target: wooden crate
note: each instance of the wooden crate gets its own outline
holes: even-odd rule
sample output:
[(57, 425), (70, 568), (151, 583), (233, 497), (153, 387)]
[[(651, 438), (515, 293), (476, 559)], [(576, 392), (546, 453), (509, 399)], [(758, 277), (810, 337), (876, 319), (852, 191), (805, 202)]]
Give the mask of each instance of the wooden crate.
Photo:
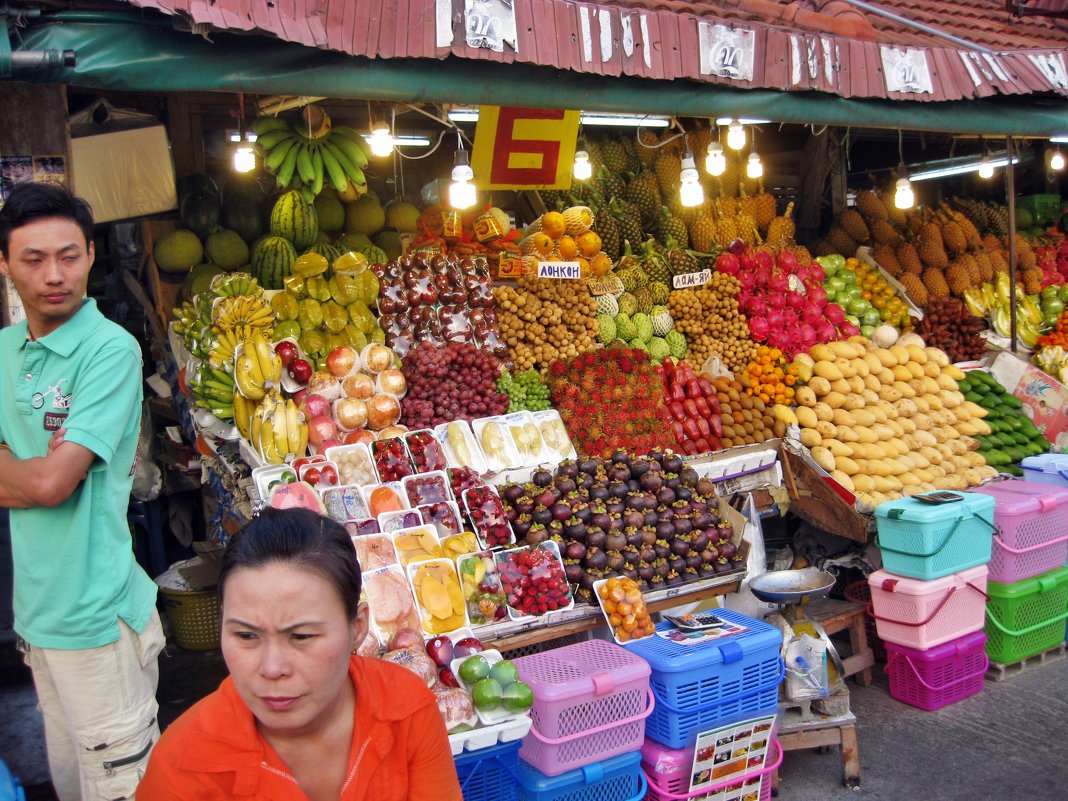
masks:
[(790, 498), (790, 512), (821, 530), (862, 543), (868, 542), (871, 515), (862, 515), (833, 488), (825, 477), (820, 475), (806, 462), (805, 458), (788, 447), (781, 447), (779, 456), (783, 469), (785, 482)]
[(177, 297), (185, 276), (175, 276), (159, 270), (152, 255), (156, 242), (165, 235), (178, 227), (178, 220), (146, 220), (141, 223), (141, 232), (142, 254), (139, 277), (148, 287), (154, 310), (165, 328), (171, 318), (171, 311), (177, 304)]

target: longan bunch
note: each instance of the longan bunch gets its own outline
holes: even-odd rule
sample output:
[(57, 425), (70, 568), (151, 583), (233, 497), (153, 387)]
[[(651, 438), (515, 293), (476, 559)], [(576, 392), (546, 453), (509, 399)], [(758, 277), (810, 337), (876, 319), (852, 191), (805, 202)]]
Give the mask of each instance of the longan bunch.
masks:
[(597, 346), (596, 302), (589, 293), (584, 282), (542, 279), (532, 275), (526, 275), (518, 280), (516, 287), (498, 286), (493, 289), (502, 336), (508, 347), (514, 370), (518, 372), (533, 368), (543, 372), (555, 360), (573, 358)]
[(757, 345), (751, 340), (746, 319), (738, 307), (736, 296), (741, 286), (735, 277), (715, 271), (710, 282), (702, 287), (673, 291), (668, 300), (668, 307), (677, 329), (686, 336), (689, 347), (687, 360), (700, 367), (710, 356), (718, 355), (726, 367), (737, 375), (756, 357)]

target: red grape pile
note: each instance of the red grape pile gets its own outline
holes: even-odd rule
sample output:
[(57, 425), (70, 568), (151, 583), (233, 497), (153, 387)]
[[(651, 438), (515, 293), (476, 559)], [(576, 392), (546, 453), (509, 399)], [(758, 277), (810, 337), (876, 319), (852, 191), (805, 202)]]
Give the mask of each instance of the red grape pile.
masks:
[(441, 346), (425, 343), (417, 344), (403, 358), (403, 371), (408, 382), (408, 391), (402, 402), (402, 423), (413, 429), (430, 427), (458, 419), (470, 420), (505, 413), (508, 407), (508, 396), (498, 391), (495, 384), (501, 369), (500, 361), (490, 353), (471, 344), (451, 342)]

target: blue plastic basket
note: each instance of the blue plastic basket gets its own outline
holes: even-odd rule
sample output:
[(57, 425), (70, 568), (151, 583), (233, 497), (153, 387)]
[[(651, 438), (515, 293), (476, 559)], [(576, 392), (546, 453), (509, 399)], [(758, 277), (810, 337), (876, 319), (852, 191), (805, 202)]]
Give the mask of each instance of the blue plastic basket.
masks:
[(455, 756), (454, 760), (464, 801), (519, 801), (519, 762), (518, 753), (522, 741), (517, 740), (485, 748), (463, 752)]
[(633, 751), (554, 776), (547, 776), (520, 759), (519, 767), (520, 797), (523, 801), (640, 801), (646, 796), (647, 782), (640, 767), (641, 757), (639, 751)]
[(1068, 455), (1060, 454), (1041, 454), (1036, 456), (1026, 457), (1019, 463), (1023, 470), (1023, 477), (1025, 481), (1049, 484), (1068, 489)]
[(884, 569), (896, 575), (928, 581), (990, 562), (993, 534), (997, 531), (994, 521), (994, 498), (980, 493), (961, 492), (962, 500), (948, 503), (935, 504), (917, 500), (913, 497), (886, 502), (876, 507), (877, 543), (881, 551)]
[(0, 760), (0, 801), (25, 801), (25, 793), (18, 779), (9, 770), (3, 760)]
[[(744, 632), (693, 646), (681, 645), (659, 636), (648, 637), (628, 645), (628, 650), (645, 658), (651, 666), (650, 686), (656, 697), (656, 706), (646, 722), (646, 736), (672, 748), (682, 748), (692, 743), (697, 734), (755, 713), (775, 713), (778, 701), (778, 688), (785, 672), (780, 653), (782, 633), (772, 625), (727, 609), (716, 609), (715, 614), (724, 620), (748, 628)], [(671, 623), (658, 624), (658, 631), (672, 628)]]

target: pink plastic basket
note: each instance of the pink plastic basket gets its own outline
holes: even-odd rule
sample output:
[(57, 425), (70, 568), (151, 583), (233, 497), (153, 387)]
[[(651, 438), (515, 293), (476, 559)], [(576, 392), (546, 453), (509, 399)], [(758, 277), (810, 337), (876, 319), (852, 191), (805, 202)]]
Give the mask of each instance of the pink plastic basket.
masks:
[(1041, 574), (1062, 566), (1068, 561), (1068, 489), (1022, 480), (1006, 480), (978, 488), (973, 491), (991, 496), (995, 499), (994, 521), (1001, 532), (994, 535), (991, 559), (989, 566), (989, 579), (1001, 583), (1012, 583)]
[[(646, 801), (683, 801), (702, 797), (731, 786), (743, 785), (760, 779), (759, 801), (770, 801), (772, 794), (772, 774), (782, 763), (783, 751), (776, 738), (772, 738), (771, 747), (763, 767), (758, 770), (727, 778), (720, 782), (693, 792), (689, 792), (690, 780), (690, 765), (682, 772), (668, 777), (650, 771), (648, 764), (643, 761), (642, 768), (645, 774), (648, 785)], [(748, 793), (744, 789), (739, 798), (749, 798)]]
[(603, 640), (592, 640), (512, 660), (522, 680), (532, 688), (535, 700), (531, 712), (533, 723), (520, 751), (521, 758), (546, 776), (554, 776), (640, 748), (644, 738), (645, 720), (654, 709), (654, 699), (649, 687), (650, 668), (645, 660), (616, 645)]
[(925, 710), (936, 710), (982, 691), (989, 662), (985, 649), (986, 635), (980, 630), (922, 652), (888, 642), (888, 661), (885, 670), (889, 678), (890, 697)]
[(987, 565), (981, 565), (929, 581), (902, 577), (880, 570), (871, 574), (868, 580), (872, 598), (872, 614), (875, 619), (879, 636), (886, 644), (894, 643), (918, 650), (926, 650), (969, 633), (982, 630), (985, 624)]

